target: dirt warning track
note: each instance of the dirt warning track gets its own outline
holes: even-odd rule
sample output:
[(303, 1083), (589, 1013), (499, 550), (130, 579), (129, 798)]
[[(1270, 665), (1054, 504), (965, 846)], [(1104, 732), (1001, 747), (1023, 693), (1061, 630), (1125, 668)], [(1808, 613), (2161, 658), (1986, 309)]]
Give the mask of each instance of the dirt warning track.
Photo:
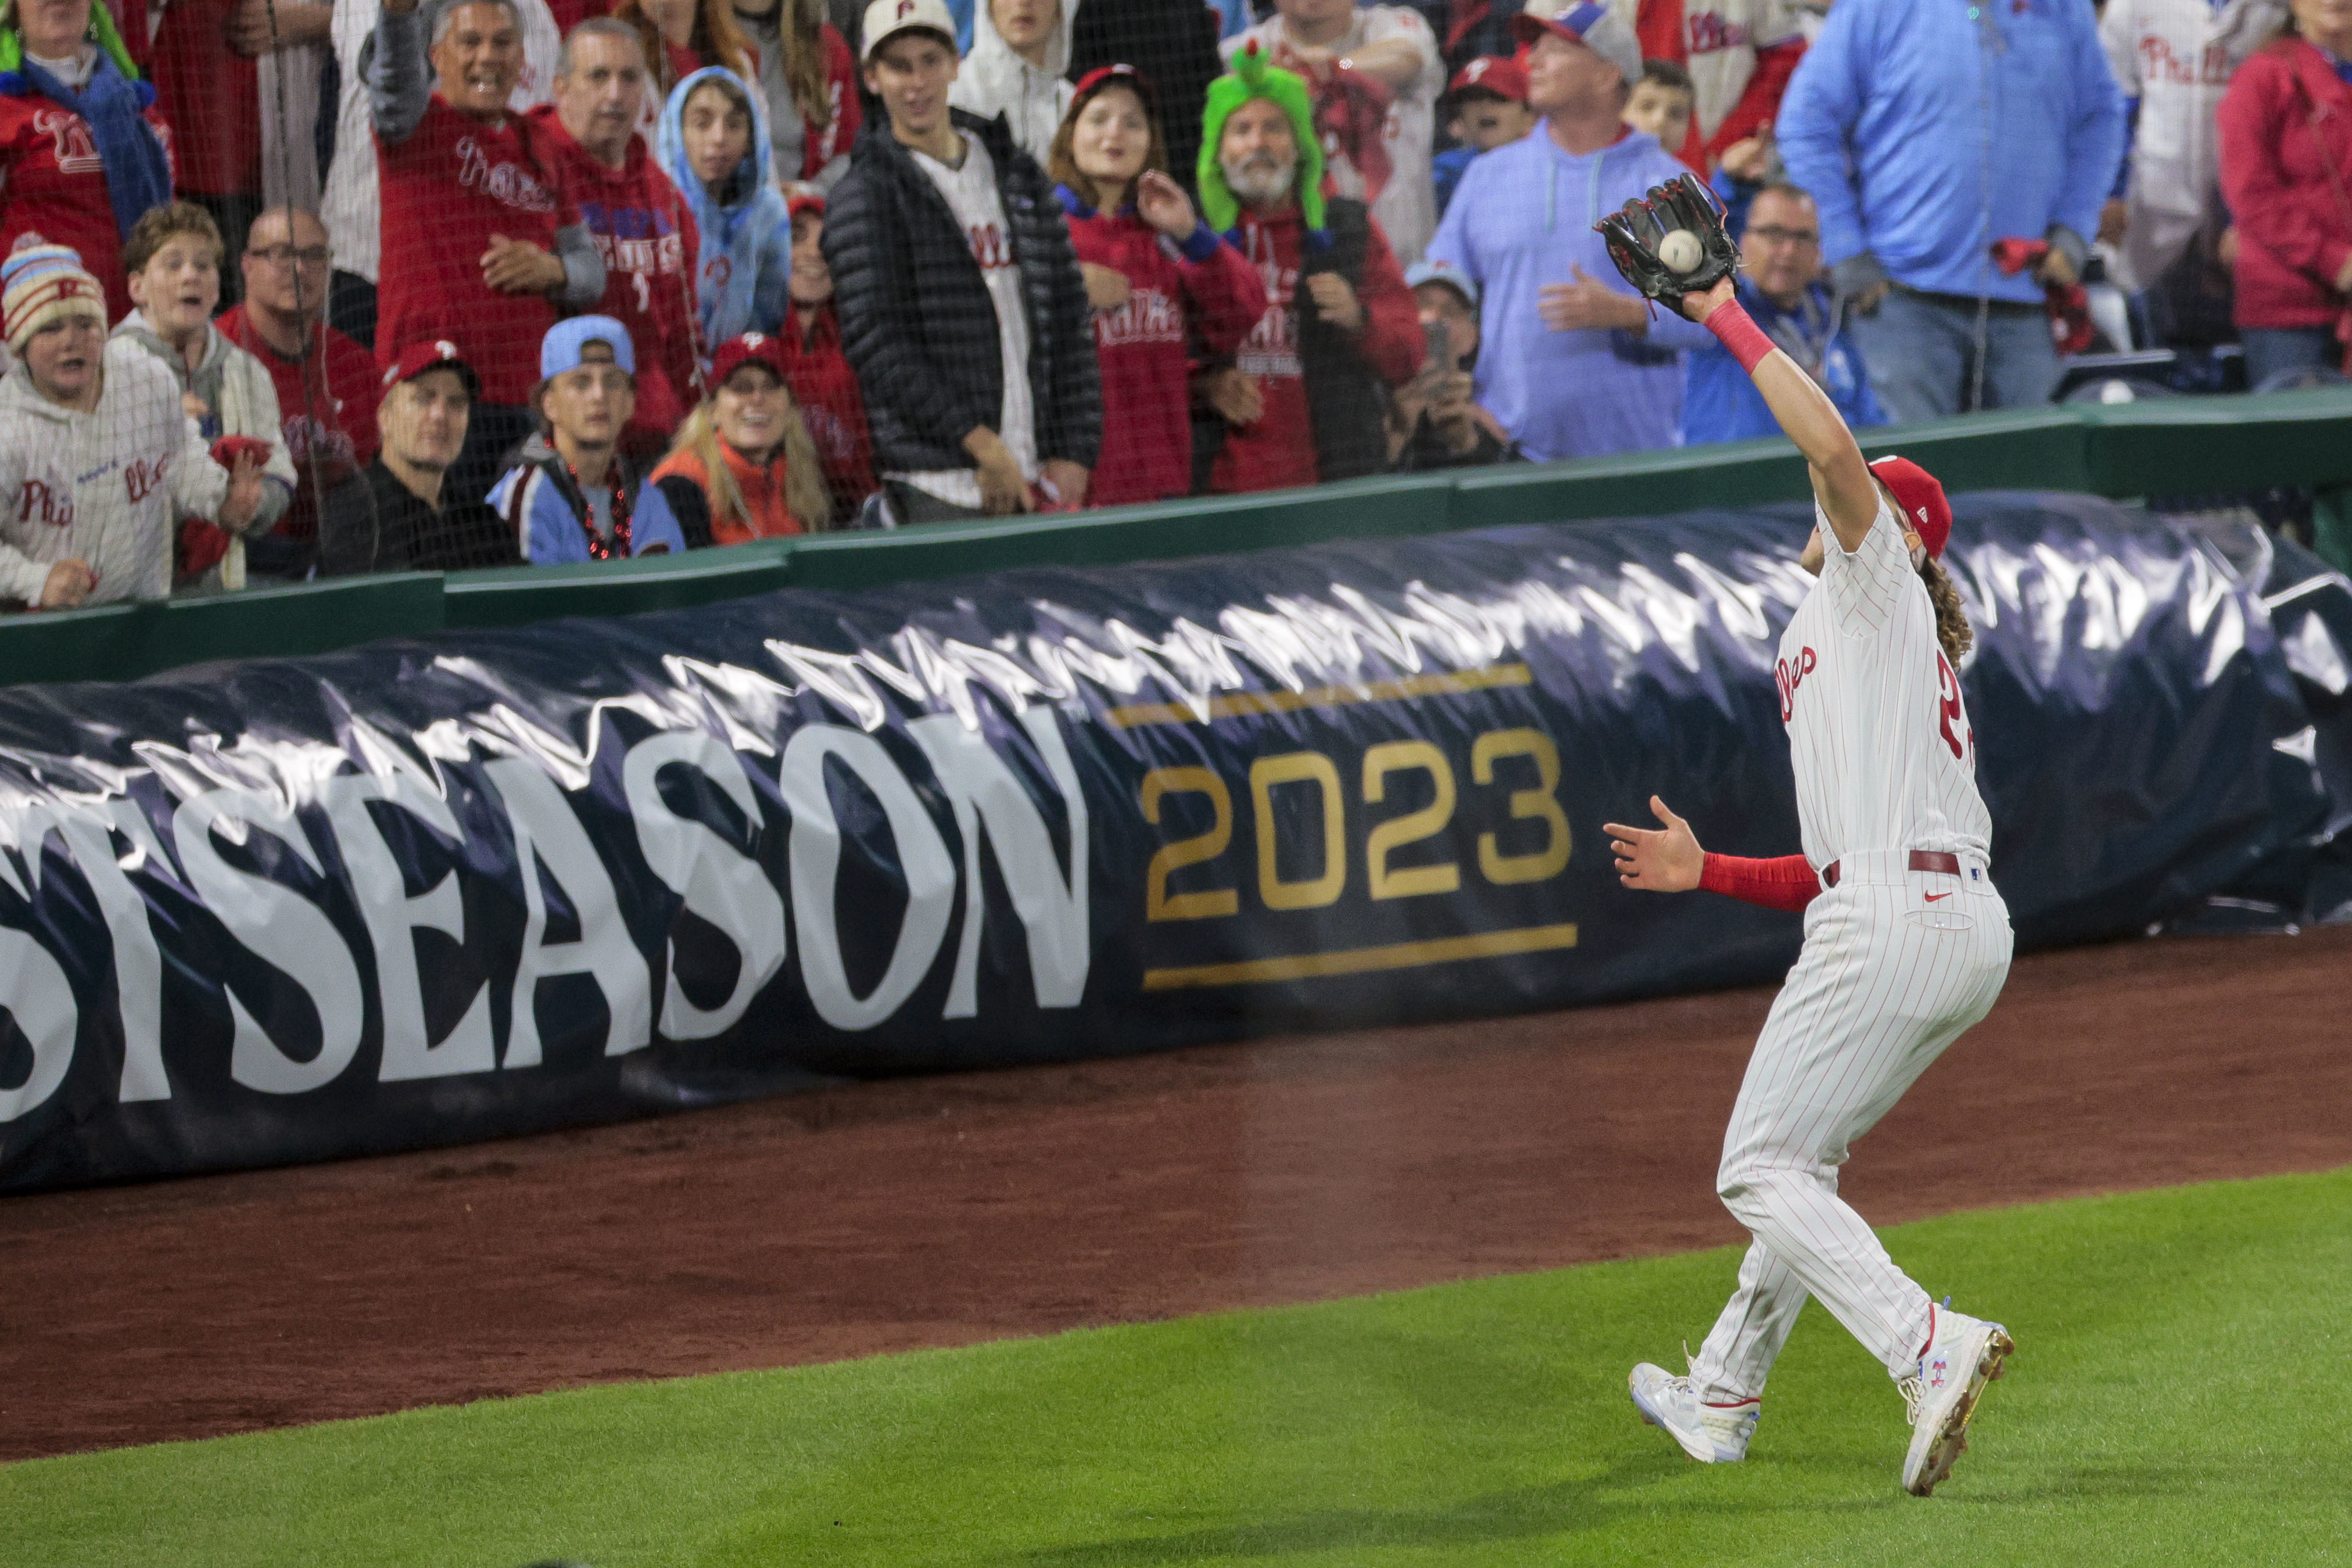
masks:
[[(1097, 1063), (856, 1085), (652, 1122), (361, 1162), (0, 1200), (0, 1460), (237, 1431), (606, 1381), (787, 1364), (1727, 1244), (1742, 1236), (1711, 1193), (1721, 1131), (1769, 988), (1454, 1025), (1305, 1036)], [(2352, 930), (2305, 935), (2133, 943), (2021, 959), (1999, 1006), (1856, 1150), (1843, 1187), (1874, 1221), (2088, 1192), (2352, 1164), (2352, 1028), (2346, 996)]]

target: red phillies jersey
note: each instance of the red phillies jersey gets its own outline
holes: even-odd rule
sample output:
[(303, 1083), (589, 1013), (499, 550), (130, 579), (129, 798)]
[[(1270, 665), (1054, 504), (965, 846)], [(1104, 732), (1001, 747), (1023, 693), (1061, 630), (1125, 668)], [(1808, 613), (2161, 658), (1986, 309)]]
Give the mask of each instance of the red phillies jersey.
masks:
[(316, 497), (366, 468), (381, 446), (374, 413), (382, 392), (374, 359), (354, 340), (321, 323), (317, 327), (314, 350), (303, 360), (284, 358), (253, 326), (242, 304), (215, 319), (215, 326), (231, 343), (252, 353), (269, 371), (279, 406), (283, 434), (298, 473), (297, 493), (276, 531), (293, 537), (309, 537), (316, 531)]
[[(0, 96), (0, 256), (5, 256), (23, 234), (33, 233), (78, 251), (86, 268), (104, 285), (110, 322), (118, 320), (132, 309), (121, 265), (121, 242), (110, 205), (102, 164), (91, 131), (81, 117), (29, 90), (24, 97)], [(145, 115), (170, 159), (174, 150), (167, 124), (152, 106)]]
[(607, 288), (595, 311), (614, 318), (629, 330), (636, 365), (636, 411), (630, 428), (650, 434), (653, 446), (666, 450), (669, 437), (700, 397), (698, 329), (692, 261), (698, 256), (698, 228), (682, 195), (638, 136), (632, 136), (623, 169), (614, 171), (597, 162), (562, 125), (553, 105), (531, 110), (534, 147), (584, 224), (607, 267)]
[(871, 439), (858, 380), (842, 348), (836, 313), (829, 302), (814, 308), (815, 319), (803, 342), (806, 307), (788, 304), (781, 339), (787, 357), (789, 384), (818, 455), (837, 517), (845, 516), (878, 487), (873, 468)]
[(1125, 305), (1093, 314), (1103, 402), (1103, 444), (1089, 489), (1090, 504), (1107, 506), (1185, 496), (1191, 491), (1192, 447), (1189, 407), (1188, 327), (1198, 332), (1203, 352), (1218, 359), (1233, 353), (1267, 313), (1265, 284), (1247, 258), (1203, 226), (1181, 251), (1131, 210), (1119, 214), (1072, 213), (1067, 224), (1079, 261), (1112, 268), (1126, 277), (1130, 290)]
[(579, 222), (578, 214), (538, 157), (531, 122), (509, 116), (495, 125), (458, 113), (436, 92), (414, 134), (395, 147), (377, 140), (383, 242), (377, 343), (380, 360), (386, 362), (416, 341), (451, 340), (479, 377), (486, 403), (521, 406), (537, 382), (541, 340), (558, 315), (546, 295), (495, 292), (483, 282), (481, 263), (494, 235), (530, 242), (552, 254), (558, 229)]
[(229, 49), (224, 29), (240, 0), (172, 0), (152, 42), (156, 108), (177, 132), (178, 152), (175, 188), (182, 193), (215, 195), (258, 193), (262, 188), (260, 107), (257, 62)]

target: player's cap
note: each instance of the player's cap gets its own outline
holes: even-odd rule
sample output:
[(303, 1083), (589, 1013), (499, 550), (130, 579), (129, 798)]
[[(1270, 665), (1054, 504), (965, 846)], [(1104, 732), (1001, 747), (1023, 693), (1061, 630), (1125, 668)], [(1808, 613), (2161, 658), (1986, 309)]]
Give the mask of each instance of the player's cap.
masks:
[(870, 63), (882, 47), (898, 36), (913, 30), (934, 34), (945, 43), (951, 53), (957, 52), (957, 25), (944, 0), (873, 0), (866, 8), (861, 27), (863, 59)]
[(1484, 56), (1469, 61), (1454, 77), (1445, 93), (1449, 102), (1470, 91), (1485, 92), (1507, 101), (1527, 104), (1528, 89), (1526, 69), (1520, 61), (1510, 56)]
[(1156, 118), (1160, 110), (1157, 89), (1149, 77), (1131, 65), (1118, 63), (1100, 67), (1084, 75), (1076, 83), (1071, 103), (1065, 114), (1076, 114), (1097, 91), (1115, 84), (1133, 89), (1142, 100), (1148, 112)]
[(622, 322), (609, 316), (593, 315), (566, 319), (550, 329), (543, 338), (541, 357), (541, 379), (549, 380), (584, 364), (586, 349), (593, 344), (602, 343), (611, 354), (613, 362), (625, 372), (635, 375), (634, 349), (628, 331)]
[[(1511, 21), (1514, 37), (1528, 46), (1547, 33), (1591, 48), (1617, 68), (1627, 83), (1637, 81), (1643, 74), (1642, 52), (1630, 26), (1599, 0), (1584, 0), (1543, 12), (1523, 11)], [(1538, 4), (1549, 5), (1553, 0), (1538, 0)]]
[(713, 390), (722, 385), (735, 371), (747, 363), (762, 365), (773, 372), (780, 382), (788, 382), (788, 362), (782, 340), (755, 332), (744, 334), (721, 344), (713, 356), (709, 383)]
[(1917, 532), (1930, 559), (1940, 558), (1947, 545), (1952, 524), (1952, 512), (1945, 491), (1939, 481), (1911, 460), (1889, 455), (1869, 464), (1871, 474), (1893, 494), (1903, 512), (1906, 526)]
[(1475, 279), (1445, 261), (1423, 260), (1407, 269), (1404, 276), (1408, 287), (1416, 288), (1427, 283), (1443, 284), (1456, 290), (1474, 312), (1479, 309), (1481, 299), (1480, 289)]
[(465, 384), (469, 399), (478, 399), (480, 392), (478, 377), (453, 342), (443, 339), (411, 343), (384, 366), (381, 386), (384, 391), (415, 379), (430, 371), (444, 368), (455, 371)]

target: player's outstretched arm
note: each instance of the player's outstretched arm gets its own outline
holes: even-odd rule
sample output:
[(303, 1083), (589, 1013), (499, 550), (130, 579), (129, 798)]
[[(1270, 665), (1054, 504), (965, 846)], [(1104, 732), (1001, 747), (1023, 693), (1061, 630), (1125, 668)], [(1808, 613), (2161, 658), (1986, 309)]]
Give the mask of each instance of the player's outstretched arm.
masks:
[(1850, 432), (1830, 398), (1754, 324), (1736, 300), (1735, 279), (1741, 261), (1713, 195), (1695, 176), (1686, 174), (1656, 188), (1596, 224), (1621, 274), (1642, 294), (1709, 328), (1749, 372), (1779, 423), (1807, 459), (1814, 491), (1843, 549), (1853, 552), (1866, 537), (1879, 507), (1874, 482)]
[(1692, 890), (1699, 885), (1706, 857), (1687, 822), (1673, 813), (1659, 796), (1652, 796), (1649, 803), (1658, 821), (1666, 825), (1661, 830), (1648, 830), (1608, 822), (1602, 828), (1610, 839), (1621, 883), (1629, 888), (1670, 893)]
[(1726, 278), (1706, 292), (1685, 295), (1679, 305), (1690, 319), (1710, 328), (1741, 361), (1782, 429), (1807, 459), (1812, 488), (1841, 545), (1849, 553), (1859, 549), (1875, 517), (1880, 504), (1875, 484), (1857, 443), (1828, 394), (1755, 325), (1737, 301), (1733, 280)]

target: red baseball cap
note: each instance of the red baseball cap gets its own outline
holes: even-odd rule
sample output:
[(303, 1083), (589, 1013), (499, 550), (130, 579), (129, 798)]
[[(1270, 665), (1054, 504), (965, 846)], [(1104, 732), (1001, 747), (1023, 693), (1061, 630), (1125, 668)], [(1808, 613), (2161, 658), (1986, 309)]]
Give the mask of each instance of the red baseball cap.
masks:
[(1945, 491), (1939, 481), (1918, 465), (1904, 457), (1890, 455), (1870, 462), (1870, 471), (1894, 496), (1904, 515), (1906, 524), (1918, 534), (1930, 559), (1943, 555), (1952, 526), (1952, 512)]
[(788, 219), (796, 219), (804, 213), (823, 217), (826, 209), (826, 202), (824, 196), (814, 193), (803, 192), (792, 195), (787, 199)]
[(1472, 59), (1454, 75), (1445, 95), (1450, 99), (1474, 89), (1524, 106), (1528, 99), (1528, 87), (1524, 63), (1511, 56), (1488, 56)]
[(747, 363), (758, 363), (771, 370), (781, 382), (788, 382), (788, 362), (782, 340), (758, 333), (746, 333), (722, 344), (714, 355), (708, 384), (714, 390), (724, 383), (735, 370)]
[(1082, 77), (1076, 85), (1069, 112), (1075, 112), (1097, 91), (1109, 85), (1124, 85), (1135, 90), (1143, 101), (1148, 111), (1156, 117), (1160, 111), (1160, 102), (1156, 89), (1150, 79), (1132, 65), (1118, 63), (1100, 67)]
[(404, 348), (384, 369), (381, 386), (387, 392), (394, 385), (405, 382), (435, 368), (448, 368), (457, 371), (465, 384), (469, 397), (478, 400), (480, 394), (478, 377), (471, 366), (465, 361), (455, 343), (446, 340), (419, 341)]

